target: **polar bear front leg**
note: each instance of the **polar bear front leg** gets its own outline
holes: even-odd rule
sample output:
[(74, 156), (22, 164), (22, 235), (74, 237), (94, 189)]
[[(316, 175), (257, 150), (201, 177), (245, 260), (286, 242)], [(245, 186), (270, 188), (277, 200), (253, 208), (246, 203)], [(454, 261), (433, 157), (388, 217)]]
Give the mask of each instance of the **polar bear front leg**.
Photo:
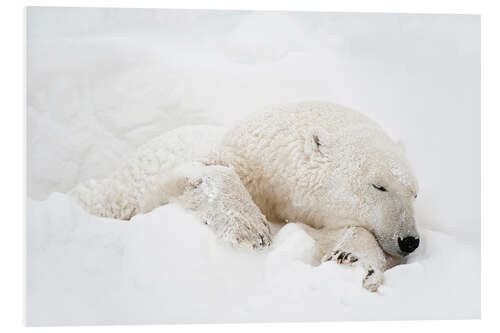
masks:
[(145, 202), (145, 212), (169, 202), (176, 202), (180, 204), (186, 209), (194, 212), (201, 221), (212, 229), (218, 238), (238, 247), (244, 247), (257, 249), (267, 247), (271, 244), (271, 234), (267, 220), (252, 200), (250, 195), (235, 172), (230, 168), (223, 166), (209, 166), (198, 163), (189, 163), (179, 167), (166, 179), (160, 182)]
[[(327, 238), (334, 240), (333, 244), (328, 247), (323, 246), (323, 249), (327, 249), (321, 260), (322, 262), (335, 261), (339, 264), (358, 265), (362, 267), (364, 271), (364, 276), (362, 282), (363, 287), (368, 290), (373, 292), (377, 291), (378, 287), (383, 283), (383, 272), (387, 267), (386, 257), (372, 233), (361, 227), (349, 227), (344, 229), (327, 231), (331, 234)], [(330, 248), (333, 245), (333, 249)]]

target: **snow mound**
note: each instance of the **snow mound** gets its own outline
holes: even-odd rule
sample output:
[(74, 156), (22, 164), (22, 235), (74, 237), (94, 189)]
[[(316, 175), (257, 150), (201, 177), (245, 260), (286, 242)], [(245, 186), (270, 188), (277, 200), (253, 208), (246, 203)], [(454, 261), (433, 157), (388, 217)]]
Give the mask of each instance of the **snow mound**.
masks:
[(27, 324), (33, 325), (138, 324), (267, 321), (433, 319), (453, 319), (478, 318), (480, 314), (479, 248), (457, 240), (442, 233), (423, 231), (423, 245), (409, 260), (408, 264), (395, 267), (385, 273), (386, 281), (376, 294), (370, 293), (361, 287), (361, 271), (327, 262), (315, 268), (310, 264), (315, 243), (297, 224), (289, 224), (277, 231), (272, 249), (259, 252), (235, 249), (217, 240), (210, 230), (189, 213), (176, 205), (166, 205), (144, 215), (137, 215), (129, 222), (89, 216), (66, 195), (54, 193), (45, 201), (27, 201)]

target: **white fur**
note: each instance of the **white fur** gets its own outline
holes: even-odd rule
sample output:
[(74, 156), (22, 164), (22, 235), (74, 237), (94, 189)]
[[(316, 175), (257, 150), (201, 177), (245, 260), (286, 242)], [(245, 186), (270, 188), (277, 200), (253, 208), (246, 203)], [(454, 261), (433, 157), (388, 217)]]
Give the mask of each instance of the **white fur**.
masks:
[(225, 132), (224, 128), (209, 126), (189, 126), (173, 130), (143, 145), (131, 156), (124, 162), (123, 166), (107, 178), (97, 181), (93, 180), (77, 185), (70, 193), (87, 211), (95, 215), (127, 220), (136, 214), (147, 212), (146, 197), (153, 188), (162, 180), (171, 173), (174, 168), (183, 163), (190, 162), (203, 158), (218, 145)]

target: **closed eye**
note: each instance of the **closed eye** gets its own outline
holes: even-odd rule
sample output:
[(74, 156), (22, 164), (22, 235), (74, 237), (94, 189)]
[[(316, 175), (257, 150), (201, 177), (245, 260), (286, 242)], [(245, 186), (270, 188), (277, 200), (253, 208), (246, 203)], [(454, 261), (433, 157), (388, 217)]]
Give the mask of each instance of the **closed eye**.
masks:
[(372, 185), (373, 187), (378, 190), (384, 192), (385, 192), (388, 190), (384, 187), (379, 185), (373, 184)]

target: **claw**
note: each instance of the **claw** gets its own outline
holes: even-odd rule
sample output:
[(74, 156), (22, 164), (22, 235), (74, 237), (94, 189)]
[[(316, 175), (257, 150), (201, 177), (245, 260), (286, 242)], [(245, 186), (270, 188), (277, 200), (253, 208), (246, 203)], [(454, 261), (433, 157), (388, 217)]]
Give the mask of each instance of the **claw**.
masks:
[(336, 262), (339, 264), (343, 264), (347, 263), (350, 264), (354, 263), (358, 261), (358, 258), (351, 253), (345, 252), (338, 250), (334, 250), (331, 255), (327, 257), (324, 257), (323, 262), (329, 261), (335, 258)]
[(383, 277), (380, 273), (376, 273), (374, 269), (370, 268), (367, 272), (366, 276), (363, 279), (362, 284), (364, 288), (372, 292), (376, 292), (383, 281)]
[(338, 264), (342, 263), (346, 255), (346, 254), (347, 253), (343, 252), (339, 254), (337, 258), (337, 263), (340, 263)]
[(260, 245), (263, 246), (265, 245), (264, 238), (265, 237), (261, 234), (259, 234), (260, 240), (261, 240)]

